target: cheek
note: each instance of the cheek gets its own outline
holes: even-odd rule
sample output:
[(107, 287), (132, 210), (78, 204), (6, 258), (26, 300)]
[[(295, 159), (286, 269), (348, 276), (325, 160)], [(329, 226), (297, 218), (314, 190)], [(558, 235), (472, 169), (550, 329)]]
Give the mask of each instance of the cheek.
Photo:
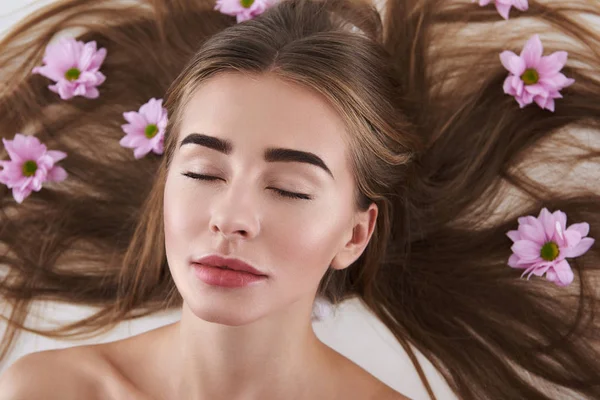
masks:
[(294, 266), (292, 273), (296, 275), (304, 275), (309, 271), (324, 275), (331, 260), (339, 249), (343, 233), (344, 219), (340, 210), (332, 210), (326, 207), (313, 207), (307, 215), (290, 213), (285, 219), (280, 217), (273, 242), (270, 248), (278, 253), (278, 259), (284, 260), (282, 265)]
[(176, 178), (168, 177), (165, 185), (164, 200), (164, 213), (165, 245), (168, 256), (173, 251), (186, 250), (185, 246), (194, 234), (194, 227), (199, 228), (200, 222), (196, 220), (201, 214), (192, 211), (199, 206), (197, 202), (190, 201), (190, 196), (186, 194), (186, 187)]

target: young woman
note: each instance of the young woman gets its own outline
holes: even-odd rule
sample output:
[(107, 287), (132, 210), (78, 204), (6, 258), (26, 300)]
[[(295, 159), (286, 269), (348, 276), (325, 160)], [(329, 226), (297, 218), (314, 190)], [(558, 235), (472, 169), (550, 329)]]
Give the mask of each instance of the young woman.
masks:
[[(370, 3), (346, 0), (285, 0), (276, 4), (244, 2), (236, 5), (206, 1), (163, 0), (127, 2), (60, 1), (19, 25), (0, 45), (0, 131), (4, 138), (0, 240), (8, 273), (0, 287), (12, 310), (3, 343), (4, 355), (24, 324), (30, 300), (57, 300), (101, 307), (96, 315), (61, 329), (36, 333), (59, 336), (101, 331), (124, 320), (175, 307), (182, 308), (182, 321), (121, 341), (31, 354), (17, 361), (0, 379), (0, 395), (6, 398), (223, 399), (399, 399), (406, 398), (319, 341), (311, 328), (311, 312), (317, 296), (335, 304), (356, 296), (391, 330), (413, 361), (431, 398), (436, 398), (416, 358), (414, 348), (430, 359), (460, 399), (556, 399), (600, 397), (600, 359), (598, 333), (598, 248), (592, 244), (600, 222), (599, 190), (590, 176), (597, 168), (600, 113), (600, 36), (587, 27), (600, 8), (585, 1), (543, 3), (496, 1), (497, 10), (470, 2), (390, 0), (382, 17)], [(48, 44), (58, 32), (64, 37)]]

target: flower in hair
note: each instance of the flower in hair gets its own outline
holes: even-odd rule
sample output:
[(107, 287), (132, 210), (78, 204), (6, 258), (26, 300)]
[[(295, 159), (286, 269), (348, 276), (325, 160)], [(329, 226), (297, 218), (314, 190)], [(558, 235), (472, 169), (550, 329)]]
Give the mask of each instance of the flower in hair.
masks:
[[(509, 13), (512, 6), (522, 11), (526, 11), (528, 8), (528, 0), (479, 0), (479, 6), (486, 6), (494, 1), (497, 10), (502, 17), (507, 20), (509, 19)], [(471, 1), (477, 1), (473, 0)]]
[(162, 99), (157, 99), (153, 98), (140, 107), (139, 111), (124, 112), (123, 114), (128, 123), (121, 126), (126, 135), (120, 141), (121, 146), (134, 149), (134, 156), (137, 160), (143, 157), (151, 151), (157, 154), (163, 154), (164, 136), (168, 120), (167, 111), (162, 105)]
[(34, 191), (40, 191), (45, 181), (54, 181), (58, 182), (66, 179), (67, 175), (66, 171), (61, 167), (54, 164), (67, 156), (65, 152), (57, 151), (47, 150), (46, 146), (40, 142), (38, 138), (34, 136), (29, 136), (17, 133), (13, 140), (2, 139), (11, 161), (0, 161), (0, 166), (4, 167), (0, 172), (0, 183), (4, 184), (10, 189), (12, 189), (14, 199), (20, 203)]
[(531, 275), (541, 276), (546, 273), (546, 279), (560, 286), (565, 286), (571, 283), (574, 276), (570, 266), (566, 259), (580, 256), (589, 250), (595, 240), (586, 236), (589, 232), (589, 224), (584, 222), (573, 224), (566, 228), (567, 215), (559, 210), (553, 213), (549, 212), (547, 208), (543, 208), (537, 218), (532, 216), (525, 216), (518, 219), (519, 224), (518, 229), (507, 232), (507, 236), (514, 242), (511, 248), (513, 252), (508, 261), (508, 265), (513, 268), (524, 269), (522, 276), (528, 274), (528, 280)]
[(564, 51), (555, 52), (547, 56), (543, 56), (543, 48), (539, 35), (533, 35), (526, 43), (519, 57), (511, 51), (504, 51), (499, 55), (503, 65), (510, 73), (504, 82), (503, 88), (505, 93), (513, 96), (522, 108), (535, 101), (543, 109), (554, 111), (555, 104), (554, 99), (563, 97), (559, 91), (575, 82), (575, 80), (567, 77), (559, 71), (566, 65), (568, 53)]
[(99, 70), (106, 56), (106, 49), (102, 48), (97, 50), (95, 40), (87, 43), (70, 38), (62, 38), (56, 43), (47, 46), (43, 60), (46, 65), (35, 67), (31, 72), (40, 74), (56, 82), (47, 88), (58, 94), (64, 101), (76, 96), (81, 96), (92, 99), (96, 98), (100, 95), (97, 87), (105, 81), (105, 77)]
[(258, 15), (262, 14), (265, 10), (273, 4), (273, 0), (217, 0), (215, 7), (215, 10), (221, 11), (221, 13), (237, 17), (237, 22), (239, 23), (253, 18)]

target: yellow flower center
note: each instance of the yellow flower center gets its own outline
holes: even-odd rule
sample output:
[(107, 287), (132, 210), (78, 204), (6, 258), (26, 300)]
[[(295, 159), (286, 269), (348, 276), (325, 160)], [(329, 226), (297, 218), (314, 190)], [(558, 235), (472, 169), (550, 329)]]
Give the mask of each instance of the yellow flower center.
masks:
[(65, 78), (70, 81), (73, 81), (78, 79), (81, 73), (81, 71), (77, 68), (72, 68), (65, 72)]
[(558, 257), (559, 253), (559, 248), (557, 244), (553, 242), (546, 242), (542, 247), (540, 253), (541, 258), (547, 261), (552, 261), (556, 259)]
[(31, 160), (30, 161), (26, 161), (23, 165), (22, 170), (24, 176), (29, 177), (34, 175), (37, 170), (38, 167), (36, 162)]
[(150, 139), (151, 138), (153, 138), (158, 132), (158, 127), (154, 124), (150, 124), (146, 126), (145, 131), (145, 136)]
[(250, 8), (252, 4), (253, 4), (255, 0), (240, 0), (240, 4), (245, 8)]
[(521, 75), (521, 79), (526, 85), (530, 85), (535, 84), (539, 81), (539, 76), (538, 72), (534, 69), (533, 68), (529, 68)]

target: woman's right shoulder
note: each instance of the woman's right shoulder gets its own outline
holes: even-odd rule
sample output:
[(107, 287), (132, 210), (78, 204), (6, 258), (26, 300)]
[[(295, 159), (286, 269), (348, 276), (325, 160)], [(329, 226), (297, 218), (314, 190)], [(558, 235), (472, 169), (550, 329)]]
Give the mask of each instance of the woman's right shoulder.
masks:
[(101, 400), (103, 396), (103, 383), (98, 377), (107, 377), (103, 374), (109, 371), (109, 365), (102, 359), (100, 354), (85, 346), (79, 346), (65, 349), (47, 350), (28, 354), (15, 361), (5, 372), (0, 375), (0, 400), (29, 400), (34, 399), (61, 400), (80, 399)]

